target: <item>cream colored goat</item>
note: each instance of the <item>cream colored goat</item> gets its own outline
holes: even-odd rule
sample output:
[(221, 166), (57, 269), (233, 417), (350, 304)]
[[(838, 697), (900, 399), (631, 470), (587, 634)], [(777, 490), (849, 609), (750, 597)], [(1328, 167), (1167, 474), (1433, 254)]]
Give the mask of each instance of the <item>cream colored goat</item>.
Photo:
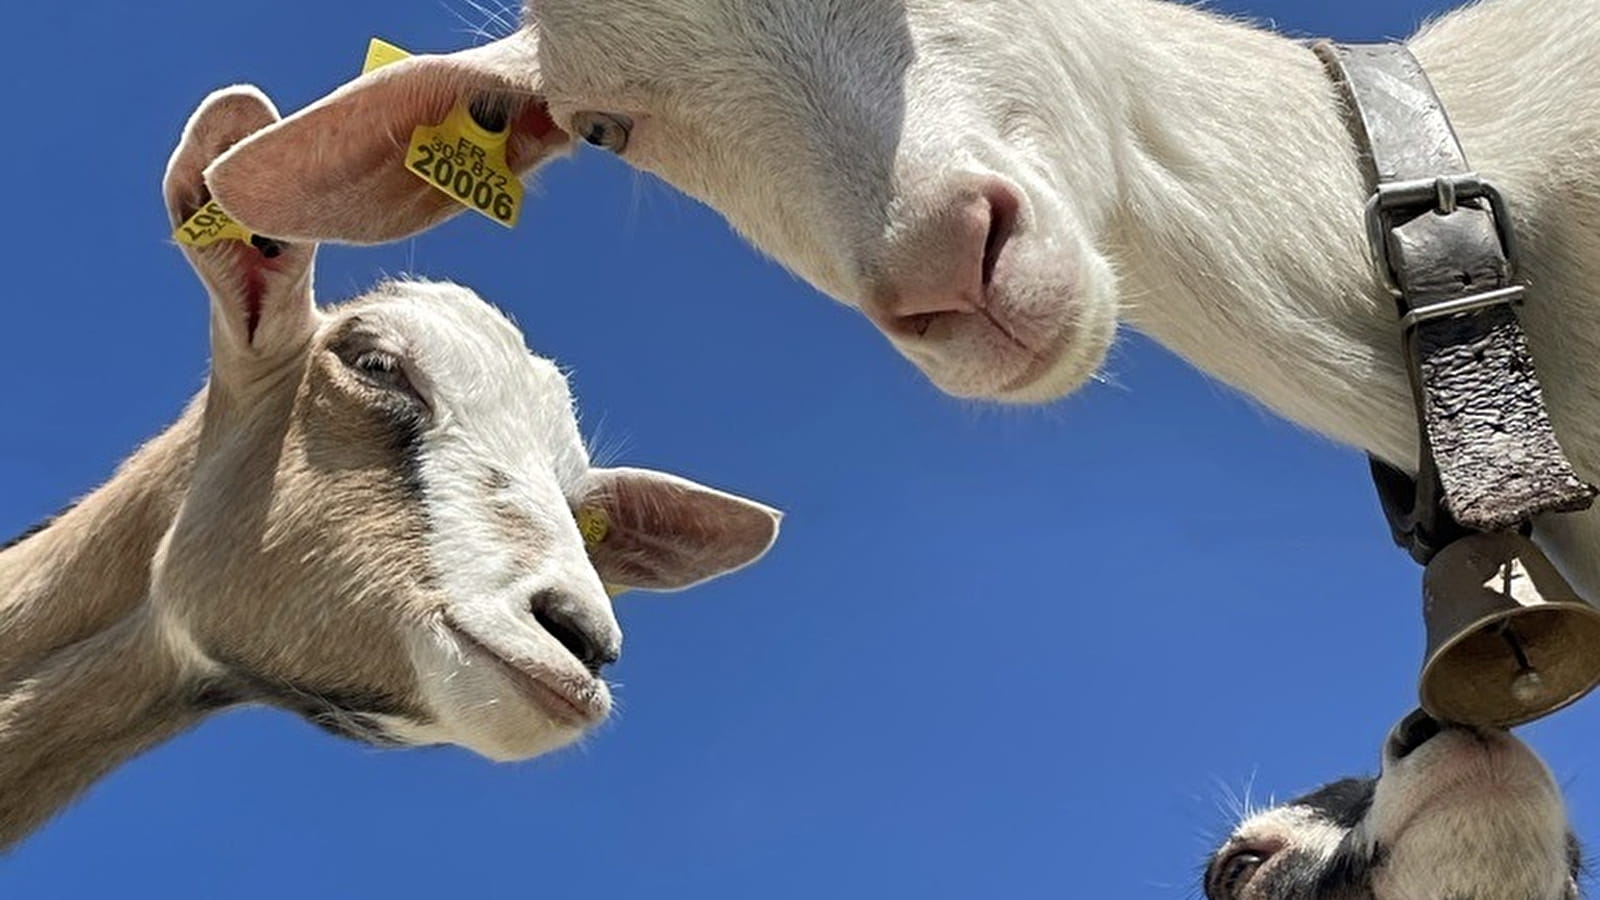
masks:
[[(496, 759), (526, 758), (566, 744), (608, 715), (611, 696), (599, 673), (620, 651), (621, 636), (604, 584), (674, 590), (745, 565), (763, 554), (777, 535), (778, 516), (768, 508), (661, 473), (590, 467), (565, 380), (554, 365), (529, 353), (515, 327), (470, 291), (450, 284), (391, 282), (348, 304), (318, 311), (311, 290), (314, 245), (258, 248), (229, 242), (185, 252), (211, 296), (212, 371), (208, 384), (174, 426), (141, 449), (102, 487), (53, 522), (0, 551), (0, 847), (15, 842), (118, 763), (228, 705), (268, 702), (341, 733), (383, 745), (454, 743)], [(227, 146), (278, 118), (269, 101), (253, 88), (234, 88), (212, 95), (192, 118), (166, 175), (165, 198), (175, 226), (208, 201), (200, 173)], [(604, 539), (588, 553), (574, 516), (580, 508), (609, 526)]]
[[(240, 147), (207, 175), (221, 204), (265, 234), (361, 241), (387, 240), (417, 231), (451, 211), (401, 166), (401, 154), (415, 125), (439, 120), (460, 95), (495, 91), (529, 98), (516, 122), (516, 163), (526, 170), (579, 137), (612, 150), (716, 208), (752, 242), (828, 294), (858, 309), (945, 391), (1014, 402), (1044, 401), (1070, 391), (1101, 366), (1119, 320), (1143, 330), (1200, 368), (1298, 422), (1407, 468), (1416, 462), (1416, 424), (1392, 302), (1376, 276), (1362, 229), (1366, 188), (1334, 85), (1303, 43), (1189, 6), (1151, 0), (535, 0), (522, 29), (502, 41), (447, 57), (417, 57), (366, 77)], [(1523, 249), (1522, 273), (1533, 289), (1522, 314), (1557, 431), (1581, 475), (1600, 481), (1600, 7), (1598, 0), (1486, 0), (1440, 18), (1410, 41), (1444, 99), (1472, 164), (1508, 196)], [(1600, 511), (1539, 522), (1536, 537), (1590, 597), (1600, 598)]]

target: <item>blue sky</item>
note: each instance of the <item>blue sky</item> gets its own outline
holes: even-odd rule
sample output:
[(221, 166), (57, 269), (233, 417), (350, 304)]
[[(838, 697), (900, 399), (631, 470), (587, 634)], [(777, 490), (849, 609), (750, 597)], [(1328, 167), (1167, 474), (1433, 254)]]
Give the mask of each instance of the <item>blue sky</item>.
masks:
[[(864, 323), (745, 248), (712, 213), (597, 153), (548, 167), (514, 234), (473, 216), (391, 248), (324, 250), (317, 285), (324, 301), (353, 296), (385, 271), (458, 279), (516, 315), (534, 348), (570, 366), (588, 429), (630, 463), (669, 468), (787, 509), (784, 538), (761, 566), (684, 595), (623, 597), (622, 713), (583, 747), (525, 765), (495, 766), (454, 749), (383, 753), (336, 740), (271, 709), (230, 712), (123, 768), (0, 865), (0, 895), (22, 898), (542, 897), (777, 898), (1187, 897), (1211, 838), (1227, 826), (1227, 792), (1281, 795), (1374, 765), (1380, 738), (1410, 704), (1421, 639), (1415, 568), (1388, 544), (1360, 456), (1275, 420), (1136, 335), (1124, 335), (1106, 385), (1040, 411), (993, 410), (939, 396)], [(167, 237), (158, 179), (186, 116), (208, 90), (233, 80), (257, 82), (290, 111), (354, 74), (373, 33), (420, 51), (465, 46), (468, 0), (140, 4), (84, 1), (11, 5), (0, 82), (12, 133), (0, 352), (7, 402), (0, 424), (0, 536), (17, 531), (105, 479), (122, 456), (173, 419), (205, 372), (206, 299)], [(1440, 2), (1229, 2), (1216, 4), (1303, 33), (1358, 39), (1403, 34)], [(1589, 762), (1600, 735), (1600, 707), (1589, 703), (1526, 731), (1568, 788), (1580, 835), (1600, 835)]]

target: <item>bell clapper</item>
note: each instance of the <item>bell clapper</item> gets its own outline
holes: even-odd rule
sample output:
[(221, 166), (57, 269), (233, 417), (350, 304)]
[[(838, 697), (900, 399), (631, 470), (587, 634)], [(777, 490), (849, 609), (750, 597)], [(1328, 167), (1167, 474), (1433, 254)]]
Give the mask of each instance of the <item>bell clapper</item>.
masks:
[(1513, 698), (1524, 705), (1531, 705), (1539, 701), (1544, 691), (1543, 679), (1537, 669), (1531, 665), (1522, 644), (1515, 631), (1503, 624), (1498, 633), (1505, 641), (1516, 659), (1518, 669), (1512, 680), (1510, 688)]

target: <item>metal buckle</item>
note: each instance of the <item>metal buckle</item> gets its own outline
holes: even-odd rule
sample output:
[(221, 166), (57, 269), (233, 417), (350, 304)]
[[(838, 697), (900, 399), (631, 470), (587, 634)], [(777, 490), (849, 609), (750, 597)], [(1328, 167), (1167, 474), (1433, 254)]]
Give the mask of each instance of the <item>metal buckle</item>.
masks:
[[(1509, 211), (1501, 193), (1475, 173), (1379, 184), (1366, 206), (1365, 215), (1368, 240), (1386, 288), (1396, 297), (1403, 296), (1389, 253), (1387, 235), (1391, 213), (1429, 208), (1438, 214), (1448, 215), (1456, 211), (1461, 202), (1482, 199), (1488, 200), (1494, 224), (1508, 268), (1508, 278), (1516, 277), (1513, 269), (1516, 252)], [(1472, 307), (1474, 309), (1502, 301), (1490, 300)], [(1439, 313), (1450, 316), (1456, 312)]]
[(1472, 312), (1495, 305), (1521, 305), (1526, 289), (1521, 284), (1457, 298), (1415, 308), (1404, 315), (1400, 320), (1403, 331), (1407, 332), (1423, 322)]

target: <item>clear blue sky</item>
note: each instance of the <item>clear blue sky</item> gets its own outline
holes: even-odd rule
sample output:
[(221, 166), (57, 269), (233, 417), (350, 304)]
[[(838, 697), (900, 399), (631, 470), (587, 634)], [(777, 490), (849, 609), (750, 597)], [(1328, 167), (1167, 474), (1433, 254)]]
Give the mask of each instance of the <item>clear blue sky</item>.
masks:
[[(592, 153), (548, 168), (516, 233), (467, 216), (414, 242), (374, 250), (326, 249), (317, 282), (324, 301), (351, 297), (385, 271), (459, 279), (517, 315), (534, 347), (571, 367), (588, 428), (630, 462), (671, 469), (773, 502), (789, 511), (783, 540), (760, 566), (686, 595), (623, 597), (622, 714), (581, 748), (528, 764), (498, 767), (453, 749), (382, 753), (330, 738), (282, 712), (232, 711), (125, 767), (0, 865), (0, 895), (19, 898), (627, 897), (640, 898), (1183, 898), (1193, 891), (1197, 863), (1226, 823), (1226, 791), (1289, 792), (1371, 766), (1388, 725), (1409, 707), (1421, 640), (1415, 569), (1388, 544), (1360, 457), (1273, 419), (1135, 335), (1124, 336), (1107, 385), (1042, 411), (996, 411), (940, 397), (865, 324), (746, 249), (713, 214), (614, 161)], [(373, 33), (421, 51), (465, 46), (468, 0), (223, 3), (11, 3), (0, 80), (8, 127), (6, 281), (0, 291), (0, 534), (10, 535), (100, 482), (137, 443), (168, 424), (205, 372), (206, 299), (167, 237), (158, 179), (186, 116), (208, 89), (252, 80), (292, 111), (353, 74)], [(1438, 1), (1219, 2), (1300, 33), (1358, 38), (1406, 34)], [(1590, 762), (1600, 741), (1600, 704), (1592, 702), (1527, 732), (1569, 788), (1581, 834), (1600, 835)]]

